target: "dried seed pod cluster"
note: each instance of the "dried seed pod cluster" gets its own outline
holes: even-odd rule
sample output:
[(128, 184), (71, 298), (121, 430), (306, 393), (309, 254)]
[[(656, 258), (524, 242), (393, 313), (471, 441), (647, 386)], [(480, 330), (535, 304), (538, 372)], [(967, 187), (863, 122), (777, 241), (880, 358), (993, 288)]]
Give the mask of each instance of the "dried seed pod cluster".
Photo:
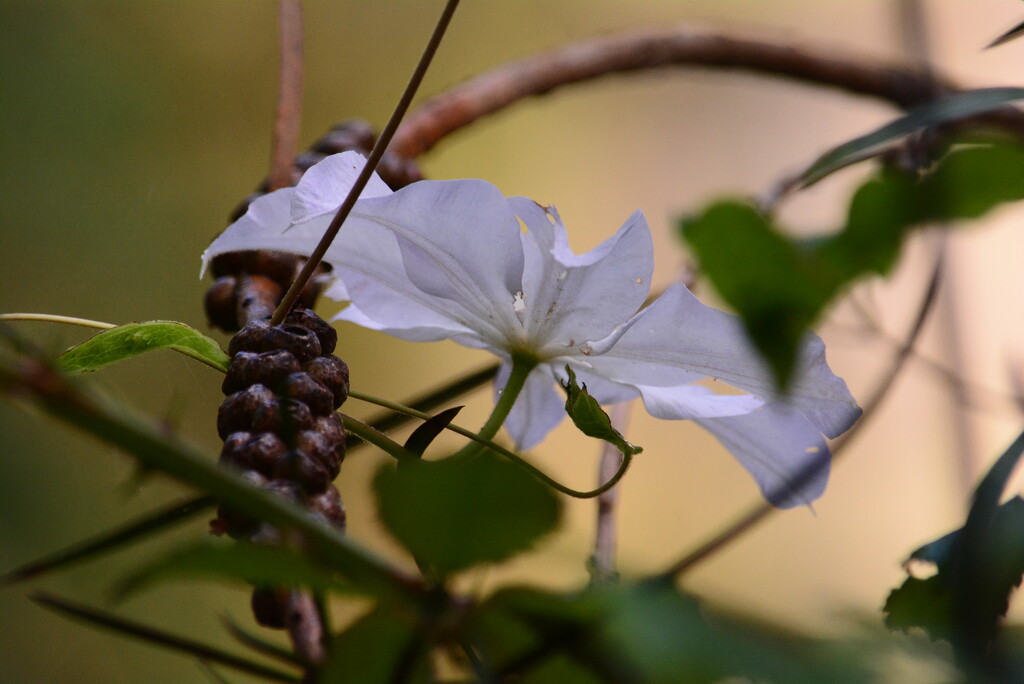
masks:
[[(220, 458), (221, 464), (239, 471), (253, 484), (304, 506), (336, 528), (344, 529), (345, 513), (339, 493), (332, 483), (337, 476), (345, 453), (344, 427), (335, 410), (347, 399), (349, 387), (348, 366), (333, 353), (337, 340), (336, 330), (310, 310), (296, 309), (277, 327), (262, 319), (250, 322), (231, 340), (228, 351), (232, 361), (221, 388), (227, 396), (218, 410), (217, 429), (224, 442)], [(212, 532), (267, 545), (280, 542), (278, 531), (268, 524), (255, 522), (222, 507), (211, 524)], [(273, 590), (257, 589), (252, 603), (258, 621), (268, 627), (283, 627), (275, 617)]]

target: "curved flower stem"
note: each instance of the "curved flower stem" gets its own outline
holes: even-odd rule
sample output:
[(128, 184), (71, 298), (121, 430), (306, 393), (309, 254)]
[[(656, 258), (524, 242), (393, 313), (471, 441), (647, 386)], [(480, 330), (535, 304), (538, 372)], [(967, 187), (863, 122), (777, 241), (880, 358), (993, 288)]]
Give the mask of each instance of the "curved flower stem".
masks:
[(410, 459), (417, 459), (416, 455), (401, 445), (389, 438), (381, 432), (349, 415), (339, 412), (338, 415), (342, 418), (345, 428), (365, 442), (372, 444), (400, 461)]
[[(524, 459), (519, 455), (464, 428), (450, 423), (445, 429), (452, 431), (496, 452), (512, 461), (552, 488), (571, 497), (584, 499), (597, 497), (611, 489), (620, 481), (631, 464), (632, 456), (626, 456), (612, 476), (598, 488), (588, 491), (575, 490), (557, 481)], [(381, 406), (390, 410), (424, 420), (432, 418), (429, 414), (380, 398), (351, 390), (348, 397)], [(361, 429), (370, 427), (351, 418)], [(348, 428), (349, 417), (341, 414)], [(387, 438), (377, 433), (374, 438), (382, 437)], [(352, 430), (358, 436), (363, 436)]]
[(35, 321), (67, 324), (104, 330), (108, 330), (119, 326), (114, 324), (87, 319), (52, 314), (30, 313), (11, 313), (7, 314), (0, 314), (0, 321)]
[[(523, 356), (513, 357), (512, 368), (506, 385), (499, 393), (499, 397), (490, 416), (477, 434), (481, 440), (490, 440), (496, 435), (507, 418), (514, 404), (525, 385), (526, 379), (538, 363), (534, 358)], [(479, 442), (467, 445), (455, 455), (468, 455), (477, 453), (486, 448)]]

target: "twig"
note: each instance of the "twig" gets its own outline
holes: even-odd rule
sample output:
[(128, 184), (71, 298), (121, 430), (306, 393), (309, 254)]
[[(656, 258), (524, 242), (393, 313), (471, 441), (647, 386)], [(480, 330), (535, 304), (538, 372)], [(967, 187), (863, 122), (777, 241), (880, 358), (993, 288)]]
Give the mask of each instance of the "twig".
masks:
[[(862, 405), (863, 411), (861, 418), (849, 431), (833, 443), (833, 463), (840, 457), (853, 437), (863, 431), (865, 425), (869, 423), (877, 408), (887, 396), (908, 359), (913, 353), (913, 349), (935, 302), (944, 267), (944, 253), (941, 249), (936, 258), (927, 289), (918, 308), (915, 318), (904, 342), (896, 353), (887, 371), (881, 375), (879, 384)], [(752, 528), (763, 519), (778, 510), (766, 502), (755, 506), (732, 523), (668, 568), (663, 574), (667, 576), (680, 576), (711, 556)]]
[[(796, 79), (886, 101), (904, 110), (933, 99), (936, 94), (960, 90), (953, 82), (922, 73), (919, 69), (861, 56), (837, 54), (835, 47), (797, 47), (784, 43), (697, 31), (683, 26), (671, 29), (643, 30), (586, 40), (502, 65), (430, 99), (411, 114), (395, 136), (390, 151), (412, 159), (432, 149), (440, 140), (482, 117), (501, 110), (527, 97), (546, 94), (563, 86), (589, 81), (610, 74), (684, 66), (692, 66), (744, 70)], [(1018, 136), (1024, 138), (1024, 113), (1008, 108), (974, 118)]]
[(292, 185), (292, 160), (298, 147), (298, 141), (301, 122), (301, 109), (303, 70), (303, 24), (301, 0), (279, 0), (280, 65), (278, 98), (273, 131), (269, 185), (269, 191)]
[(271, 325), (279, 325), (291, 309), (303, 288), (310, 278), (338, 233), (342, 224), (351, 211), (392, 139), (414, 96), (438, 48), (453, 15), (459, 4), (459, 0), (448, 0), (416, 68), (391, 117), (371, 151), (363, 168), (321, 239), (279, 305), (271, 321)]
[[(617, 528), (616, 521), (616, 508), (620, 488), (616, 485), (601, 494), (597, 501), (597, 519), (594, 548), (590, 562), (591, 578), (592, 583), (601, 583), (615, 580), (618, 575), (616, 567)], [(598, 473), (598, 483), (604, 483), (610, 480), (620, 468), (623, 457), (622, 453), (611, 443), (606, 442), (603, 447)], [(620, 433), (625, 434), (630, 418), (633, 402), (626, 402), (615, 405), (610, 412), (611, 426)]]

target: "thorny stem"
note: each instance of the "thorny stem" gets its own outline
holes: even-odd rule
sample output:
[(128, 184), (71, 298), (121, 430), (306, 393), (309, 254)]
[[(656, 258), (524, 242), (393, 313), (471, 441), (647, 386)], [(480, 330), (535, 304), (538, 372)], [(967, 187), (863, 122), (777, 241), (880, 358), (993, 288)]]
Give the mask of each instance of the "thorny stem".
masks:
[[(935, 303), (944, 268), (944, 254), (940, 250), (935, 262), (926, 292), (923, 296), (912, 325), (904, 342), (895, 355), (888, 369), (881, 375), (879, 384), (864, 403), (861, 419), (839, 439), (833, 443), (833, 463), (845, 452), (845, 447), (855, 435), (860, 433), (876, 412), (877, 408), (888, 395), (901, 371), (912, 354), (916, 342)], [(663, 572), (664, 576), (680, 576), (716, 553), (768, 516), (778, 510), (767, 503), (760, 503), (697, 548), (690, 552)]]
[(414, 96), (438, 48), (460, 0), (447, 0), (445, 7), (415, 70), (390, 119), (377, 140), (363, 168), (320, 241), (280, 303), (271, 320), (271, 325), (279, 325), (285, 318), (337, 235), (343, 222), (348, 216), (366, 185), (394, 135)]
[[(581, 491), (570, 488), (558, 482), (517, 454), (466, 429), (450, 423), (445, 429), (452, 431), (502, 455), (526, 470), (552, 488), (571, 497), (583, 499), (597, 497), (615, 486), (621, 479), (631, 464), (632, 456), (625, 457), (618, 469), (598, 488), (588, 491)], [(393, 402), (350, 390), (349, 397), (388, 408), (395, 412), (425, 420), (431, 419), (431, 415)], [(346, 420), (350, 417), (342, 416)]]

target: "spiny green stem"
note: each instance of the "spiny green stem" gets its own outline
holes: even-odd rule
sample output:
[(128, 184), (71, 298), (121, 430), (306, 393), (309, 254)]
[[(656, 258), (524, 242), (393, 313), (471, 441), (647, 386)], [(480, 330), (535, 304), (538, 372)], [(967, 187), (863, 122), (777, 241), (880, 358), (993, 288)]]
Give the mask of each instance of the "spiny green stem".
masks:
[(80, 318), (50, 314), (32, 313), (11, 313), (7, 314), (0, 314), (0, 321), (35, 321), (67, 324), (104, 330), (115, 328), (117, 325), (104, 322)]
[[(596, 489), (588, 491), (581, 491), (570, 488), (557, 481), (515, 453), (466, 429), (454, 424), (448, 424), (445, 429), (452, 431), (502, 455), (526, 470), (552, 488), (571, 497), (583, 499), (596, 497), (614, 487), (622, 479), (632, 460), (632, 455), (625, 456), (618, 470), (608, 481)], [(348, 397), (370, 403), (426, 421), (432, 417), (428, 414), (384, 399), (351, 390)]]

